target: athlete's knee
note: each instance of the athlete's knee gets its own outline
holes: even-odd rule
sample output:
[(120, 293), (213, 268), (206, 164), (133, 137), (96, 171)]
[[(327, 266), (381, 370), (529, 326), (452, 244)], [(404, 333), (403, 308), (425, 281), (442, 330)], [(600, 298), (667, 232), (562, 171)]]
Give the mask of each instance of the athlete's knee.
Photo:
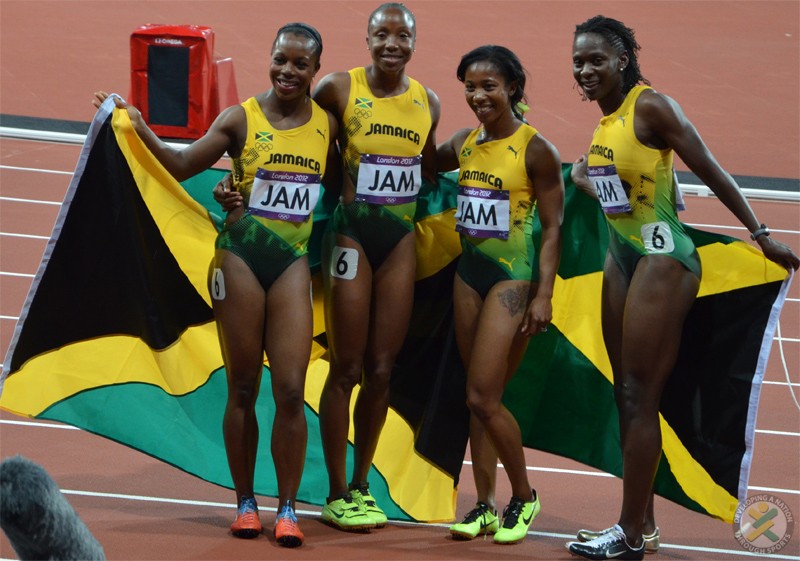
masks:
[(365, 370), (363, 380), (363, 387), (373, 394), (380, 394), (384, 393), (388, 394), (393, 363), (385, 362), (381, 362), (370, 368)]
[(304, 392), (303, 387), (284, 386), (276, 389), (273, 393), (277, 414), (281, 416), (294, 415), (303, 412), (304, 406)]
[(240, 408), (250, 408), (254, 406), (258, 393), (258, 386), (256, 381), (252, 381), (248, 379), (238, 379), (231, 377), (228, 384), (228, 405)]
[(363, 370), (362, 363), (358, 361), (350, 361), (346, 362), (338, 362), (331, 367), (326, 384), (339, 390), (347, 392), (352, 391), (354, 387), (362, 381)]
[(626, 381), (621, 383), (615, 384), (614, 390), (616, 403), (621, 417), (624, 419), (631, 419), (649, 415), (657, 414), (659, 403), (659, 397), (653, 389), (638, 381)]
[(477, 417), (480, 422), (484, 423), (496, 413), (500, 405), (497, 401), (480, 392), (467, 390), (467, 405), (471, 413)]

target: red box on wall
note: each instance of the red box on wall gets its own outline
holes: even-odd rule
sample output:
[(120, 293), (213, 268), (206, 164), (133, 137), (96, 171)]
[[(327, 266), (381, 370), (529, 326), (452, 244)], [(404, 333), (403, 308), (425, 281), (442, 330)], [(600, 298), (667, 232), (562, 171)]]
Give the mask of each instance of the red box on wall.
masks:
[(219, 102), (217, 98), (216, 69), (214, 57), (214, 33), (209, 27), (193, 25), (173, 25), (147, 24), (136, 29), (130, 37), (131, 61), (131, 84), (130, 103), (138, 108), (153, 131), (160, 136), (175, 138), (198, 138), (204, 134), (219, 111)]

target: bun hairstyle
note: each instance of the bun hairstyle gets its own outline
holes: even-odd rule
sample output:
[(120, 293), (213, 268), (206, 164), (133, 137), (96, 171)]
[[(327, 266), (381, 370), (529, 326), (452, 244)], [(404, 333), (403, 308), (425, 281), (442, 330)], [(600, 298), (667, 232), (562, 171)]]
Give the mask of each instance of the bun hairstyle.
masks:
[(467, 68), (477, 62), (489, 62), (502, 74), (507, 84), (516, 84), (515, 92), (510, 96), (512, 111), (518, 119), (524, 121), (523, 115), (529, 108), (526, 104), (527, 98), (524, 90), (527, 78), (526, 72), (516, 54), (506, 47), (495, 45), (483, 45), (472, 50), (463, 56), (457, 68), (456, 75), (460, 82), (464, 82)]

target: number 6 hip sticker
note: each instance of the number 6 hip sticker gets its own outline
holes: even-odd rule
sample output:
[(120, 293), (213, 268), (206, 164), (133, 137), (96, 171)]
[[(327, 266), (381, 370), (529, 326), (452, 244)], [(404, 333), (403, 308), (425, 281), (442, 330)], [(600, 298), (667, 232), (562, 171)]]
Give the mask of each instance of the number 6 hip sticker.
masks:
[(641, 229), (642, 237), (645, 248), (648, 253), (670, 253), (675, 249), (672, 233), (669, 225), (665, 222), (656, 222), (642, 225)]
[(225, 291), (224, 276), (221, 269), (215, 268), (213, 271), (211, 283), (211, 295), (214, 300), (224, 300), (226, 295)]
[(347, 280), (351, 280), (355, 278), (357, 273), (358, 259), (358, 250), (338, 246), (334, 246), (330, 269), (330, 276)]

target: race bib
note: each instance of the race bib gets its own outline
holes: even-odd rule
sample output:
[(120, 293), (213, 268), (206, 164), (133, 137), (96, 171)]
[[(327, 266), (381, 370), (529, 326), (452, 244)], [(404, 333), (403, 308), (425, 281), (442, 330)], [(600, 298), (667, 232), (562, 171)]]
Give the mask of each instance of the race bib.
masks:
[(355, 200), (376, 204), (387, 205), (394, 205), (403, 204), (415, 201), (422, 183), (421, 168), (421, 155), (410, 157), (403, 157), (368, 154), (361, 154), (356, 190)]
[(468, 187), (460, 187), (457, 198), (456, 223), (456, 231), (471, 237), (508, 239), (509, 231), (510, 209), (509, 191)]
[(329, 272), (332, 277), (348, 280), (352, 280), (357, 276), (358, 260), (359, 255), (357, 250), (350, 248), (335, 246), (333, 249)]
[(224, 300), (226, 296), (224, 277), (222, 270), (218, 268), (214, 268), (210, 285), (211, 296), (215, 300)]
[(248, 210), (251, 214), (267, 218), (293, 222), (302, 222), (307, 220), (315, 207), (320, 195), (320, 184), (321, 178), (319, 174), (312, 174), (268, 171), (260, 168), (256, 173), (250, 197)]
[(606, 214), (614, 214), (630, 212), (632, 208), (626, 194), (620, 178), (617, 173), (615, 164), (604, 166), (593, 166), (588, 168), (588, 177), (594, 186), (603, 210)]
[(668, 223), (664, 222), (655, 222), (642, 225), (641, 230), (642, 240), (644, 244), (645, 248), (648, 253), (671, 253), (675, 247), (672, 233)]

